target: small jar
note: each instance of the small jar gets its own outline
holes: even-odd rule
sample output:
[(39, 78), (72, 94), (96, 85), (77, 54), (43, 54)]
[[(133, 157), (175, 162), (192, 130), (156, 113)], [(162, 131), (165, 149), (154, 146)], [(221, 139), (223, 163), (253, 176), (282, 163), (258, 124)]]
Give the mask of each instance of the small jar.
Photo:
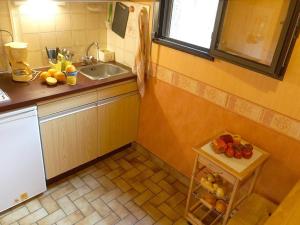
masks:
[(67, 84), (70, 85), (76, 85), (77, 81), (77, 75), (78, 71), (72, 71), (74, 72), (69, 72), (65, 73), (67, 74)]

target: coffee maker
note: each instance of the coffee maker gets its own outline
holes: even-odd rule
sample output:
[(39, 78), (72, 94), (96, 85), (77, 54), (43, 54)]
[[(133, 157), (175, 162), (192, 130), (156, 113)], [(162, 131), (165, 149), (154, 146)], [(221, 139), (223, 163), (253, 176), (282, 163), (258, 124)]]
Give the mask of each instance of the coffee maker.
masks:
[(19, 42), (11, 42), (4, 45), (5, 47), (6, 54), (8, 57), (9, 62), (12, 70), (12, 77), (14, 81), (25, 82), (30, 81), (33, 77), (31, 68), (27, 62), (27, 51), (28, 45), (27, 43)]

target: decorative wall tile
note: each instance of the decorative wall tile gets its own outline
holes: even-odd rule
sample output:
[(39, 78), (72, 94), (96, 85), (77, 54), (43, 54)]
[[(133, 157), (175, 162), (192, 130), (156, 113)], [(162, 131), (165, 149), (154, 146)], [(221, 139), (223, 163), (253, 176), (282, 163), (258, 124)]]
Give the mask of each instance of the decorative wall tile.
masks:
[(293, 137), (299, 139), (300, 139), (300, 124), (299, 122), (289, 118), (280, 114), (274, 113), (274, 115), (272, 119), (270, 124), (270, 128), (271, 128), (278, 131), (278, 132), (283, 133), (291, 137)]
[(158, 79), (168, 83), (171, 84), (172, 84), (173, 78), (173, 72), (163, 67), (159, 67), (161, 66), (157, 67), (157, 72), (156, 70), (157, 76)]
[(255, 121), (258, 122), (262, 113), (263, 109), (263, 108), (257, 105), (245, 100), (240, 98), (236, 96), (230, 95), (232, 96), (229, 96), (227, 105), (227, 109), (245, 117)]
[(204, 93), (202, 97), (212, 102), (217, 105), (224, 107), (225, 107), (227, 101), (228, 95), (228, 94), (220, 90), (210, 86), (206, 86), (204, 90)]
[(180, 88), (189, 92), (197, 95), (198, 93), (198, 81), (195, 80), (191, 78), (184, 76), (181, 75), (181, 74), (174, 72), (173, 75), (173, 83), (175, 86)]
[(269, 128), (300, 141), (300, 121), (293, 119), (279, 113), (266, 108), (246, 100), (242, 98), (228, 93), (206, 84), (199, 81), (194, 80), (182, 74), (176, 72), (169, 69), (153, 63), (152, 64), (153, 73), (152, 76), (160, 80), (175, 86), (196, 95), (222, 107), (233, 112), (259, 123)]

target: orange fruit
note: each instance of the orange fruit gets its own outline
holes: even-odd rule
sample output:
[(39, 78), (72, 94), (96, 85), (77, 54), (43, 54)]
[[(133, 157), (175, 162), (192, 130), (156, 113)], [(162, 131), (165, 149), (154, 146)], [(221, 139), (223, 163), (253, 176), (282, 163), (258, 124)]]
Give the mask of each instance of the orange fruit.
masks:
[(76, 70), (75, 66), (71, 65), (68, 65), (66, 68), (66, 72), (72, 72), (76, 71)]
[(57, 84), (57, 79), (56, 79), (52, 77), (48, 77), (46, 80), (47, 84), (49, 85), (53, 85)]
[(44, 83), (45, 82), (47, 78), (51, 76), (47, 71), (45, 71), (41, 73), (40, 76), (40, 81), (41, 79)]
[(62, 72), (57, 72), (54, 74), (54, 78), (57, 79), (58, 82), (66, 82), (66, 78), (64, 73)]
[(54, 74), (58, 71), (55, 69), (49, 69), (48, 72), (50, 75), (50, 76), (54, 77)]

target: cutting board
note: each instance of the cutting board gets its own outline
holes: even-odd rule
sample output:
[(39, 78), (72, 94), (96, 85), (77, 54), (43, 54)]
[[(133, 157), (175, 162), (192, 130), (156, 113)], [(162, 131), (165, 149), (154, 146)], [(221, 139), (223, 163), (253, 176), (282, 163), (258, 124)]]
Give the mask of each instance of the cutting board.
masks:
[(112, 31), (113, 31), (121, 37), (124, 38), (125, 36), (126, 30), (129, 14), (129, 7), (119, 2), (117, 2), (115, 8), (114, 17), (112, 25)]

